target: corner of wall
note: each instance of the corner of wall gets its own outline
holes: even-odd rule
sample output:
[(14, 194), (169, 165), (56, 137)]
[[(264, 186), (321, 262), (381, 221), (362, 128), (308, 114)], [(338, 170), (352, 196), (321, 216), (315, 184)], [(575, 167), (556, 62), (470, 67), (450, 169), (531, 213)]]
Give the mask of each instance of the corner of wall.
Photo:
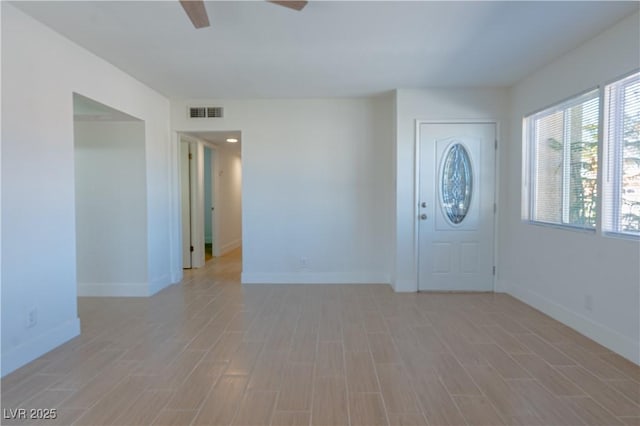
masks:
[(80, 320), (76, 317), (52, 329), (46, 330), (46, 332), (18, 346), (12, 348), (1, 355), (1, 375), (2, 377), (39, 357), (80, 334)]
[(156, 279), (150, 281), (148, 285), (148, 292), (147, 296), (152, 296), (164, 289), (172, 285), (181, 281), (182, 277), (182, 270), (179, 270), (179, 279), (174, 279), (176, 274), (176, 270), (171, 272), (171, 278), (168, 274), (160, 277)]
[(613, 329), (592, 320), (552, 300), (530, 290), (516, 285), (512, 285), (505, 291), (515, 298), (535, 308), (557, 320), (635, 363), (640, 365), (640, 349), (637, 343)]

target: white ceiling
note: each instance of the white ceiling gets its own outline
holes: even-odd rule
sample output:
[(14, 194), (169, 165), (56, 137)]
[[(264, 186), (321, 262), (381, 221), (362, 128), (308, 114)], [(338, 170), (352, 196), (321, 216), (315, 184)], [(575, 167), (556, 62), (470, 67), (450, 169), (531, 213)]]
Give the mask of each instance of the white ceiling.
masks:
[(533, 71), (599, 33), (638, 8), (638, 2), (588, 1), (548, 2), (436, 1), (311, 1), (301, 13), (263, 1), (211, 1), (206, 4), (212, 27), (195, 30), (177, 0), (164, 1), (123, 1), (16, 2), (17, 7), (170, 98), (241, 98), (366, 96), (398, 88), (469, 86), (509, 86)]

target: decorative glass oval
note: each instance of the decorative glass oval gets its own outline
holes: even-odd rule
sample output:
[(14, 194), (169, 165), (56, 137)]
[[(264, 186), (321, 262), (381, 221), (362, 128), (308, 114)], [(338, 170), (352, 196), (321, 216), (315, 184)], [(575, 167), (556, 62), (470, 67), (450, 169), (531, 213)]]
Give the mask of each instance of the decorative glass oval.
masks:
[(473, 177), (470, 158), (468, 153), (464, 146), (458, 143), (451, 145), (444, 158), (440, 179), (441, 201), (442, 208), (448, 220), (454, 224), (458, 224), (462, 222), (466, 216), (470, 207), (473, 187)]

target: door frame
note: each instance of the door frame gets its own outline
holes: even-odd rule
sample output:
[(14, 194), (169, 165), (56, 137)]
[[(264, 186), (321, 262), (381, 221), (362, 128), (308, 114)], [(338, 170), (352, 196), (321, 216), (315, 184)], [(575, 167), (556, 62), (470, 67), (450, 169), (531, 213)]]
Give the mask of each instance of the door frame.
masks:
[[(215, 203), (220, 199), (219, 180), (213, 174), (217, 174), (220, 168), (218, 147), (214, 144), (201, 140), (182, 131), (177, 131), (178, 143), (189, 143), (191, 147), (195, 148), (191, 160), (191, 200), (190, 207), (191, 233), (190, 237), (194, 249), (191, 255), (191, 263), (193, 269), (204, 267), (206, 263), (204, 249), (205, 240), (204, 236), (205, 230), (204, 223), (205, 219), (204, 204), (204, 148), (210, 148), (213, 154), (210, 162), (213, 183), (212, 188), (212, 196)], [(214, 208), (212, 219), (214, 240), (212, 249), (214, 256), (220, 256), (221, 249), (218, 237), (220, 233), (220, 223), (219, 208)], [(182, 239), (186, 238), (182, 234)], [(183, 219), (181, 215), (181, 224)]]
[[(219, 156), (218, 147), (215, 145), (205, 141), (201, 141), (203, 148), (207, 148), (211, 150), (210, 169), (211, 167), (211, 181), (212, 179), (211, 192), (213, 211), (209, 212), (212, 218), (212, 236), (213, 238), (212, 253), (214, 257), (220, 257), (220, 248), (218, 234), (219, 236), (219, 210), (216, 205), (220, 197), (219, 192), (219, 178), (218, 174), (219, 168)], [(204, 192), (204, 185), (202, 185), (202, 189)]]
[[(185, 235), (182, 231), (182, 226), (186, 218), (182, 214), (182, 209), (180, 209), (181, 237), (181, 250), (184, 250), (184, 241), (187, 237), (190, 241), (190, 245), (193, 249), (190, 254), (191, 260), (191, 264), (189, 269), (195, 269), (204, 266), (204, 243), (200, 244), (200, 241), (204, 242), (204, 227), (203, 222), (198, 214), (198, 209), (202, 202), (202, 185), (198, 177), (202, 175), (199, 165), (200, 152), (199, 145), (199, 141), (191, 136), (177, 131), (179, 158), (179, 173), (182, 177), (182, 169), (180, 149), (182, 143), (189, 145), (189, 211), (190, 235)], [(182, 201), (182, 186), (180, 185), (179, 190), (180, 198)]]
[(414, 163), (414, 219), (413, 223), (414, 233), (414, 275), (417, 292), (420, 292), (419, 281), (419, 261), (420, 257), (419, 242), (419, 221), (420, 209), (419, 205), (420, 191), (420, 142), (421, 134), (420, 129), (423, 124), (493, 124), (495, 127), (495, 152), (494, 175), (494, 199), (495, 207), (493, 220), (494, 224), (493, 233), (493, 262), (496, 270), (493, 276), (492, 285), (492, 292), (496, 293), (496, 288), (497, 278), (499, 270), (498, 265), (498, 228), (500, 209), (496, 208), (499, 204), (500, 160), (501, 132), (500, 121), (496, 119), (442, 119), (438, 120), (420, 119), (416, 119), (415, 124)]
[[(193, 252), (191, 249), (188, 254), (188, 262), (184, 261), (187, 256), (187, 249), (186, 245), (193, 247), (192, 231), (193, 225), (193, 187), (193, 170), (191, 166), (191, 141), (182, 138), (182, 135), (178, 135), (178, 156), (179, 160), (178, 167), (179, 182), (180, 212), (181, 257), (183, 269), (193, 269)], [(185, 149), (187, 158), (183, 156), (183, 148)], [(188, 221), (188, 233), (186, 232), (185, 227)], [(186, 177), (187, 183), (182, 179)], [(186, 168), (184, 162), (186, 159)], [(185, 208), (189, 210), (186, 213)]]

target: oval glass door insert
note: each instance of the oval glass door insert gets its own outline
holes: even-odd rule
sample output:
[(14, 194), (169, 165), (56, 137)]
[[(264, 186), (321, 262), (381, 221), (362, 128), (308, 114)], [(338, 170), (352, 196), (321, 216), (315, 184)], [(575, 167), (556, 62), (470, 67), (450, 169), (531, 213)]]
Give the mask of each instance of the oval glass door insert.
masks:
[(473, 188), (473, 177), (470, 158), (468, 153), (464, 146), (459, 143), (454, 143), (447, 151), (442, 164), (440, 178), (441, 206), (446, 218), (453, 224), (458, 224), (462, 222), (466, 216), (470, 207)]

